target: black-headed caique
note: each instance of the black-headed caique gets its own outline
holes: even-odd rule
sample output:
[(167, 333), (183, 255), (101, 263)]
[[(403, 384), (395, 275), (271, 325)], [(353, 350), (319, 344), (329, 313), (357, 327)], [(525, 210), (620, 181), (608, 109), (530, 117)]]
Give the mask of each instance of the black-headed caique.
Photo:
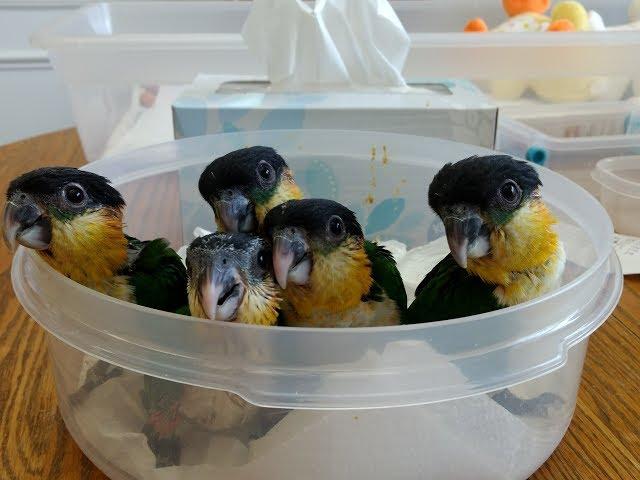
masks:
[[(194, 239), (187, 251), (188, 297), (191, 314), (195, 317), (212, 320), (270, 326), (277, 325), (280, 308), (280, 291), (272, 277), (271, 250), (269, 243), (261, 237), (243, 233), (215, 233)], [(161, 467), (180, 464), (181, 442), (179, 431), (184, 422), (183, 410), (189, 406), (189, 395), (200, 389), (149, 377), (145, 381), (143, 402), (149, 414), (149, 420), (143, 429), (156, 456), (156, 466)], [(235, 415), (227, 419), (224, 428), (238, 427), (242, 422), (249, 422), (252, 418), (251, 412), (259, 409), (230, 393), (212, 391), (211, 395), (228, 396), (229, 401), (220, 403), (234, 408)], [(223, 416), (219, 411), (215, 417)]]
[[(81, 284), (115, 298), (170, 312), (185, 310), (187, 306), (187, 281), (186, 270), (179, 256), (170, 247), (165, 239), (141, 241), (126, 235), (123, 230), (123, 218), (125, 203), (119, 192), (102, 176), (75, 168), (51, 167), (31, 171), (12, 181), (7, 192), (7, 205), (4, 215), (4, 238), (11, 249), (19, 244), (33, 249), (56, 270)], [(92, 390), (109, 379), (120, 375), (123, 370), (99, 360), (88, 372), (83, 386), (72, 395), (71, 401), (78, 402)], [(145, 384), (162, 382), (145, 376)]]
[(294, 180), (293, 175), (285, 161), (272, 147), (254, 146), (231, 152), (214, 160), (202, 173), (199, 180), (199, 190), (202, 196), (214, 210), (218, 231), (252, 233), (258, 231), (268, 211), (287, 200), (302, 198), (302, 194)]
[(277, 324), (280, 307), (280, 291), (272, 276), (272, 256), (270, 244), (261, 237), (243, 233), (214, 233), (194, 240), (187, 250), (188, 294), (190, 310), (193, 316), (213, 320), (270, 326)]
[(405, 313), (407, 299), (403, 283), (393, 258), (387, 250), (373, 242), (365, 240), (360, 226), (353, 212), (335, 201), (316, 199), (290, 200), (272, 209), (265, 218), (264, 232), (273, 242), (273, 266), (277, 282), (283, 290), (284, 300), (282, 310), (283, 322), (289, 326), (331, 327), (354, 327), (398, 325)]
[[(564, 269), (566, 257), (563, 245), (554, 229), (556, 219), (540, 197), (541, 181), (534, 167), (529, 163), (505, 155), (472, 156), (453, 164), (447, 164), (437, 173), (429, 187), (428, 197), (429, 205), (442, 220), (451, 252), (425, 277), (416, 290), (416, 297), (408, 310), (407, 323), (419, 323), (444, 320), (483, 313), (529, 301), (558, 286)], [(520, 400), (506, 389), (494, 394), (494, 399), (514, 413), (524, 414), (542, 410), (540, 399)]]
[(51, 167), (39, 169), (23, 174), (10, 183), (7, 193), (7, 204), (4, 214), (4, 239), (12, 250), (19, 244), (37, 251), (41, 258), (62, 274), (81, 284), (115, 298), (166, 311), (174, 311), (186, 305), (186, 271), (179, 257), (169, 246), (167, 240), (140, 241), (126, 235), (123, 230), (123, 212), (126, 204), (119, 192), (111, 186), (106, 178), (90, 172), (66, 167)]

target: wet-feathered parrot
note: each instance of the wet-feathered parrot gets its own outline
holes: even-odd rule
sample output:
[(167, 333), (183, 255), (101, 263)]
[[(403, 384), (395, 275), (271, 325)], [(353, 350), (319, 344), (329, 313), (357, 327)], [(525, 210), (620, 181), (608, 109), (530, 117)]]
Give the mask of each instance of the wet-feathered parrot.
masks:
[(219, 232), (245, 232), (250, 233), (258, 231), (268, 211), (287, 200), (302, 198), (302, 194), (295, 182), (291, 171), (284, 160), (272, 147), (254, 146), (231, 152), (214, 160), (202, 173), (199, 180), (199, 190), (202, 196), (213, 208)]
[[(566, 257), (563, 245), (554, 229), (556, 219), (540, 197), (541, 181), (534, 167), (529, 163), (505, 155), (472, 156), (453, 164), (447, 164), (437, 173), (429, 187), (428, 200), (430, 206), (443, 222), (449, 246), (450, 252), (423, 280), (416, 289), (416, 297), (408, 310), (407, 323), (419, 323), (443, 320), (479, 314), (514, 305), (531, 300), (558, 286), (564, 269)], [(550, 394), (528, 400), (520, 400), (507, 389), (493, 394), (493, 398), (515, 414), (543, 413), (548, 403), (554, 403), (556, 398)]]
[(254, 235), (242, 233), (214, 233), (194, 240), (187, 250), (188, 296), (190, 309), (193, 316), (213, 320), (270, 326), (277, 325), (281, 299), (280, 291), (272, 276), (272, 256), (270, 244), (264, 239)]
[[(198, 186), (201, 195), (213, 209), (218, 231), (233, 233), (243, 232), (252, 233), (258, 232), (268, 210), (283, 201), (293, 198), (299, 198), (301, 194), (284, 159), (271, 147), (255, 146), (234, 151), (216, 159), (206, 167), (200, 177)], [(145, 382), (145, 402), (150, 405), (155, 430), (163, 433), (154, 439), (154, 450), (157, 456), (159, 466), (175, 465), (179, 460), (179, 438), (174, 434), (179, 425), (177, 417), (184, 391), (181, 386), (173, 382), (164, 382), (160, 379)], [(195, 295), (198, 290), (192, 287), (190, 291), (190, 300), (197, 309), (191, 314), (208, 319), (199, 302), (202, 297)], [(195, 240), (193, 245), (198, 246), (201, 241)], [(251, 309), (244, 309), (240, 312), (249, 313)]]
[(264, 232), (273, 242), (273, 266), (277, 282), (283, 290), (284, 300), (282, 308), (283, 323), (289, 326), (340, 327), (355, 327), (393, 325), (399, 324), (406, 311), (407, 298), (403, 283), (393, 258), (387, 250), (373, 242), (365, 240), (360, 226), (353, 212), (335, 201), (318, 199), (290, 200), (272, 209), (265, 218)]
[[(11, 249), (20, 244), (35, 250), (56, 270), (79, 283), (113, 297), (160, 310), (187, 313), (187, 281), (186, 270), (180, 258), (165, 239), (142, 241), (126, 235), (123, 230), (123, 216), (125, 203), (119, 192), (111, 186), (106, 178), (93, 173), (73, 168), (51, 167), (28, 172), (11, 182), (7, 194), (7, 205), (4, 215), (4, 237)], [(72, 395), (71, 401), (78, 402), (97, 386), (122, 373), (122, 369), (99, 360), (87, 373), (86, 380), (80, 389)], [(145, 376), (145, 385), (160, 381)]]
[[(271, 326), (277, 324), (281, 301), (280, 292), (272, 276), (271, 247), (264, 238), (244, 233), (216, 233), (194, 239), (187, 251), (188, 297), (191, 314), (196, 317), (211, 320)], [(149, 413), (149, 420), (145, 427), (151, 449), (155, 452), (158, 467), (179, 465), (181, 451), (180, 428), (184, 423), (183, 410), (188, 407), (190, 393), (197, 392), (193, 387), (149, 377), (145, 379), (143, 402)], [(226, 412), (216, 412), (218, 417), (227, 414), (224, 428), (237, 427), (246, 422), (250, 422), (258, 408), (229, 393), (212, 391), (211, 395), (219, 395), (227, 400), (218, 399), (218, 408), (228, 407)]]

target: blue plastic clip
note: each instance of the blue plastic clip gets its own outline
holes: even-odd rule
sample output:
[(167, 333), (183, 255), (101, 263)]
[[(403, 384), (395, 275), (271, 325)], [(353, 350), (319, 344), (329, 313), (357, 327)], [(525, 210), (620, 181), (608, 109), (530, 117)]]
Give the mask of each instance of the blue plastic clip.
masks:
[(532, 162), (538, 165), (544, 166), (546, 164), (548, 157), (548, 151), (544, 148), (536, 146), (531, 146), (527, 151), (525, 157), (527, 160)]

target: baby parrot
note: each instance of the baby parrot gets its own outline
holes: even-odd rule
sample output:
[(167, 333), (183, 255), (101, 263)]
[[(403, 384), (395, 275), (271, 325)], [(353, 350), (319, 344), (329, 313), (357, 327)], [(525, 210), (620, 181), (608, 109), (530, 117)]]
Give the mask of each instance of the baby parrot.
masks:
[[(202, 173), (199, 180), (199, 190), (202, 196), (213, 209), (217, 226), (220, 232), (239, 233), (237, 232), (254, 233), (259, 230), (268, 210), (283, 201), (293, 198), (299, 198), (301, 194), (285, 161), (274, 149), (267, 147), (255, 146), (234, 151), (214, 160)], [(158, 429), (166, 433), (156, 442), (159, 447), (154, 451), (169, 453), (158, 456), (158, 465), (174, 465), (179, 459), (179, 451), (176, 445), (177, 440), (173, 433), (176, 427), (175, 415), (180, 407), (180, 400), (183, 396), (183, 389), (176, 383), (157, 380), (147, 381), (145, 385), (147, 403), (158, 406), (153, 411), (154, 418), (158, 419)], [(222, 320), (233, 303), (226, 300), (237, 301), (240, 296), (240, 288), (251, 286), (239, 283), (235, 291), (230, 292), (233, 296), (224, 300), (225, 308), (220, 308), (217, 313), (213, 311), (210, 296), (201, 297), (197, 290), (193, 287), (195, 280), (190, 283), (189, 299), (196, 310), (191, 313), (195, 316)], [(244, 308), (233, 311), (241, 315), (254, 312), (253, 308)], [(218, 245), (217, 251), (231, 247), (220, 243), (219, 237), (211, 245)], [(251, 323), (257, 319), (245, 318), (236, 321)], [(207, 247), (198, 247), (192, 255), (201, 250), (207, 250)], [(245, 299), (257, 299), (253, 294), (246, 295)], [(272, 320), (265, 317), (258, 319), (268, 323)], [(200, 243), (197, 239), (192, 246), (196, 248)], [(165, 428), (161, 425), (162, 421), (172, 428)], [(202, 299), (207, 300), (204, 304), (199, 303)], [(204, 306), (210, 309), (207, 315)], [(211, 295), (216, 294), (212, 289)], [(230, 277), (224, 281), (231, 281)]]
[[(186, 270), (179, 256), (170, 247), (165, 239), (141, 241), (124, 234), (123, 227), (124, 200), (118, 191), (110, 185), (107, 179), (94, 173), (73, 168), (51, 167), (31, 171), (17, 178), (10, 184), (7, 194), (8, 203), (4, 215), (4, 239), (12, 249), (18, 244), (36, 250), (42, 258), (56, 270), (79, 283), (113, 297), (148, 307), (171, 312), (187, 308), (187, 281)], [(77, 402), (102, 383), (122, 374), (122, 369), (103, 361), (99, 361), (88, 370), (83, 386), (73, 394), (71, 400)], [(157, 381), (149, 377), (145, 377), (145, 383)]]
[[(558, 286), (563, 273), (566, 259), (563, 245), (554, 229), (555, 218), (540, 197), (541, 181), (534, 167), (529, 163), (504, 155), (474, 156), (443, 167), (435, 176), (429, 188), (428, 199), (430, 206), (443, 221), (450, 252), (423, 280), (416, 289), (416, 298), (408, 309), (407, 323), (419, 323), (443, 320), (479, 314), (529, 301)], [(494, 394), (495, 399), (513, 413), (523, 414), (541, 412), (545, 403), (555, 401), (550, 395), (525, 401), (517, 398), (506, 389)]]
[[(259, 237), (243, 233), (214, 233), (194, 240), (187, 250), (188, 296), (190, 310), (193, 316), (205, 319), (270, 326), (277, 324), (280, 307), (279, 289), (272, 277), (271, 248), (267, 241)], [(146, 376), (143, 402), (149, 414), (149, 420), (144, 428), (151, 448), (156, 454), (157, 467), (180, 465), (181, 443), (178, 431), (184, 422), (183, 409), (188, 407), (190, 393), (199, 393), (192, 387)], [(227, 402), (222, 401), (217, 404), (228, 406), (235, 412), (224, 427), (229, 428), (252, 420), (251, 412), (257, 408), (228, 392), (218, 392), (214, 394), (230, 396)], [(218, 418), (229, 412), (216, 412)]]
[(173, 312), (186, 304), (186, 272), (179, 257), (169, 246), (166, 240), (141, 241), (123, 234), (123, 214), (125, 203), (119, 192), (109, 184), (107, 179), (94, 173), (67, 167), (50, 167), (39, 169), (23, 174), (10, 183), (7, 193), (7, 204), (4, 214), (4, 239), (12, 250), (19, 244), (37, 251), (41, 258), (62, 274), (81, 284), (110, 296), (149, 307)]
[(291, 171), (284, 160), (272, 147), (255, 146), (234, 151), (216, 159), (204, 170), (199, 179), (199, 190), (202, 196), (213, 208), (217, 225), (219, 231), (252, 233), (258, 231), (268, 211), (287, 200), (301, 198), (302, 194), (295, 182)]
[(187, 250), (188, 293), (189, 306), (193, 316), (215, 320), (270, 326), (277, 324), (280, 307), (280, 291), (272, 276), (271, 247), (265, 239), (245, 233), (214, 233), (194, 240)]
[(398, 325), (405, 314), (407, 299), (403, 283), (393, 258), (387, 250), (375, 243), (365, 240), (360, 226), (353, 212), (335, 201), (316, 199), (290, 200), (272, 209), (265, 218), (264, 233), (273, 240), (273, 266), (277, 282), (283, 290), (284, 300), (282, 308), (283, 322), (289, 326), (331, 327), (357, 327), (391, 325)]
[(540, 197), (541, 182), (537, 173), (530, 163), (502, 155), (469, 158), (443, 167), (434, 178), (429, 188), (429, 204), (443, 221), (451, 253), (428, 274), (416, 290), (416, 299), (409, 309), (408, 320), (413, 323), (436, 321), (482, 313), (517, 304), (533, 299), (557, 286), (563, 273), (566, 258), (563, 245), (553, 227), (557, 221)]

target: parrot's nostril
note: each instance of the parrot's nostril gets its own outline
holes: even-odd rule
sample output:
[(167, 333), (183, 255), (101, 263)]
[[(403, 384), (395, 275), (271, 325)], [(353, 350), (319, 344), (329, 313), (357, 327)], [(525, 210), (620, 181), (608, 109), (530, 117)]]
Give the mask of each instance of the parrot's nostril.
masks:
[(24, 193), (21, 193), (19, 196), (19, 201), (23, 202), (26, 201), (27, 197), (28, 196)]
[(227, 263), (227, 259), (226, 258), (222, 260), (223, 265), (226, 265)]

